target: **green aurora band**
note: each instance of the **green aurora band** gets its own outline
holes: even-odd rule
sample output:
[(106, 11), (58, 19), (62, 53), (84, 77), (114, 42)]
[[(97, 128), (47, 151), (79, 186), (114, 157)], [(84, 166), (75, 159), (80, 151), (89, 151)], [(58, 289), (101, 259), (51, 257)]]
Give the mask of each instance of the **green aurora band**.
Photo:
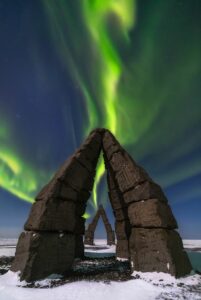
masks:
[[(117, 116), (117, 112), (119, 104), (118, 93), (117, 95), (119, 81), (123, 72), (123, 62), (119, 53), (118, 48), (110, 35), (108, 23), (111, 15), (118, 26), (118, 39), (125, 44), (129, 44), (129, 30), (134, 26), (135, 20), (135, 0), (109, 0), (85, 0), (87, 1), (76, 2), (77, 7), (81, 6), (81, 10), (83, 25), (87, 33), (89, 44), (85, 46), (92, 49), (93, 63), (96, 67), (89, 70), (89, 76), (95, 79), (95, 85), (93, 88), (94, 82), (86, 82), (86, 77), (81, 75), (83, 73), (77, 67), (76, 59), (71, 56), (72, 52), (68, 47), (67, 41), (63, 35), (63, 31), (68, 25), (68, 20), (72, 20), (69, 14), (69, 9), (67, 1), (54, 2), (43, 1), (48, 13), (51, 21), (53, 21), (57, 30), (59, 29), (59, 34), (61, 38), (62, 48), (62, 52), (67, 59), (67, 67), (71, 66), (75, 79), (79, 84), (85, 97), (88, 110), (88, 114), (89, 124), (85, 131), (85, 136), (93, 129), (98, 126), (107, 128), (116, 135), (118, 135)], [(94, 208), (97, 209), (97, 190), (99, 182), (105, 171), (103, 159), (98, 163), (93, 192), (93, 200)], [(64, 27), (60, 28), (58, 23), (61, 10), (63, 10), (63, 17)], [(101, 110), (101, 121), (97, 118), (98, 114), (96, 103)], [(57, 36), (57, 32), (53, 33)]]
[(18, 152), (14, 144), (11, 143), (14, 139), (11, 131), (8, 127), (6, 123), (2, 121), (3, 119), (1, 115), (0, 145), (1, 143), (0, 154), (0, 186), (4, 189), (17, 197), (22, 200), (32, 203), (34, 202), (34, 196), (41, 186), (43, 184), (50, 178), (50, 174), (44, 172), (37, 169), (37, 170), (22, 158)]
[[(54, 43), (59, 57), (81, 91), (86, 105), (87, 122), (83, 126), (83, 140), (94, 127), (105, 127), (111, 130), (137, 161), (148, 161), (146, 166), (150, 171), (154, 170), (154, 178), (164, 187), (168, 187), (200, 173), (201, 169), (201, 159), (199, 153), (189, 156), (200, 145), (201, 134), (198, 128), (201, 123), (201, 102), (197, 100), (199, 96), (199, 80), (201, 65), (201, 41), (198, 37), (200, 33), (196, 19), (192, 22), (189, 12), (190, 5), (187, 0), (181, 10), (181, 14), (174, 13), (174, 1), (149, 1), (141, 11), (142, 3), (132, 0), (41, 0), (48, 22), (50, 37)], [(1, 186), (18, 197), (30, 202), (36, 192), (49, 178), (50, 174), (40, 175), (38, 171), (22, 160), (19, 152), (5, 141), (10, 139), (6, 128), (3, 123), (0, 129), (0, 140), (5, 145), (0, 152)], [(98, 184), (104, 172), (103, 160), (99, 161), (93, 194), (93, 208), (97, 207), (97, 194)], [(193, 135), (189, 136), (186, 143), (186, 137), (192, 128), (196, 128)], [(200, 189), (193, 190), (200, 195)], [(26, 185), (22, 179), (26, 177)], [(193, 100), (195, 105), (190, 105)]]
[[(155, 166), (150, 165), (150, 169), (156, 169), (156, 176), (160, 178), (160, 182), (165, 187), (185, 179), (187, 175), (192, 176), (200, 172), (200, 158), (196, 155), (194, 160), (180, 165), (180, 157), (184, 157), (198, 145), (200, 133), (196, 132), (191, 138), (191, 143), (185, 144), (185, 134), (188, 124), (197, 125), (200, 120), (200, 111), (194, 106), (189, 115), (189, 102), (197, 83), (196, 77), (200, 69), (200, 42), (198, 45), (196, 35), (192, 35), (184, 16), (178, 18), (174, 15), (172, 24), (167, 22), (173, 5), (169, 2), (159, 1), (152, 2), (151, 13), (144, 17), (142, 22), (136, 18), (136, 2), (132, 0), (90, 0), (69, 2), (62, 0), (58, 2), (43, 0), (44, 5), (49, 21), (49, 26), (62, 61), (70, 72), (82, 91), (86, 104), (86, 108), (88, 115), (88, 125), (83, 132), (85, 137), (94, 127), (105, 127), (111, 130), (121, 142), (134, 156), (138, 160), (154, 155), (154, 160), (161, 167), (169, 169), (165, 174), (159, 174)], [(94, 190), (94, 206), (97, 207), (97, 186), (104, 172), (104, 165), (102, 160), (98, 165)], [(181, 106), (183, 117), (177, 123), (178, 113)], [(135, 30), (136, 26), (138, 31), (137, 43), (138, 47), (135, 47)], [(173, 166), (178, 159), (176, 173)], [(170, 152), (170, 145), (174, 145), (174, 151)], [(186, 36), (190, 41), (186, 47)]]

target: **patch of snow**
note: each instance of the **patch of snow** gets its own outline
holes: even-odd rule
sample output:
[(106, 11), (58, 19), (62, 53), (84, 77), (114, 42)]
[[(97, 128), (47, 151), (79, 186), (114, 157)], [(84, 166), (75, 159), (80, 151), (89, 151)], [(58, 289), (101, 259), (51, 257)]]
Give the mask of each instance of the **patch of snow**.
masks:
[(128, 261), (129, 259), (128, 258), (124, 258), (116, 257), (116, 260), (121, 261)]
[[(125, 299), (127, 300), (131, 300), (135, 299), (140, 300), (154, 300), (162, 291), (162, 287), (156, 287), (151, 284), (141, 280), (132, 280), (125, 282), (112, 282), (111, 284), (107, 284), (102, 282), (92, 282), (84, 281), (69, 283), (59, 287), (49, 289), (47, 288), (38, 289), (34, 288), (23, 288), (26, 282), (19, 282), (18, 274), (10, 271), (1, 277), (0, 275), (0, 300), (44, 300), (44, 298), (48, 298), (48, 300), (91, 300), (95, 298), (97, 300), (112, 300), (110, 299), (121, 300)], [(40, 282), (40, 284), (48, 286), (49, 278)]]

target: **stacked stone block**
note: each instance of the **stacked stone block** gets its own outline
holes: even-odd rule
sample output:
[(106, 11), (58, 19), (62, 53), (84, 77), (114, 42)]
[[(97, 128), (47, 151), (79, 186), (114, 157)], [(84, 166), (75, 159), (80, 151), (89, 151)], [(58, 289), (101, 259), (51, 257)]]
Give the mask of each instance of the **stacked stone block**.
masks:
[(75, 258), (84, 256), (83, 236), (85, 232), (85, 219), (82, 217), (86, 208), (86, 204), (93, 186), (97, 161), (100, 153), (102, 141), (101, 131), (97, 130), (91, 134), (82, 146), (77, 150), (73, 156), (68, 159), (56, 173), (52, 180), (42, 190), (38, 195), (35, 202), (32, 207), (27, 221), (24, 227), (25, 231), (21, 235), (18, 242), (15, 259), (11, 269), (13, 271), (20, 271), (21, 280), (31, 281), (40, 279), (50, 275), (53, 273), (64, 274), (69, 271)]
[(182, 276), (190, 272), (191, 266), (188, 258), (184, 250), (180, 236), (175, 230), (177, 228), (177, 224), (170, 207), (164, 194), (160, 187), (153, 181), (142, 167), (138, 166), (124, 149), (120, 145), (109, 131), (105, 131), (103, 138), (103, 148), (106, 167), (108, 171), (108, 177), (109, 195), (116, 219), (117, 251), (116, 256), (121, 257), (130, 258), (131, 264), (134, 270), (148, 272), (156, 271), (169, 273), (177, 277)]

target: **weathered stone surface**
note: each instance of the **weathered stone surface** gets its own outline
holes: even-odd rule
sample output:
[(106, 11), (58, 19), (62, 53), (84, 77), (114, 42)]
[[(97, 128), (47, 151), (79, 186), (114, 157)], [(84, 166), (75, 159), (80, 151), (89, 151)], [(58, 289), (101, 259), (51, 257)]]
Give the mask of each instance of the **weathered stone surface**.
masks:
[(21, 272), (20, 279), (28, 282), (36, 280), (42, 279), (52, 274), (63, 274), (71, 268), (74, 259), (75, 253), (75, 236), (71, 234), (57, 233), (45, 233), (27, 232), (23, 232), (20, 236), (16, 250), (15, 258), (11, 268), (13, 272), (19, 271)]
[(126, 203), (136, 202), (138, 201), (156, 198), (162, 201), (167, 202), (167, 200), (160, 186), (153, 182), (147, 181), (146, 181), (141, 184), (138, 185), (134, 188), (125, 193), (124, 193), (123, 197)]
[(85, 152), (86, 158), (87, 159), (92, 162), (97, 162), (101, 150), (102, 142), (102, 133), (98, 131), (93, 131), (88, 137), (85, 141), (77, 151), (76, 153), (80, 151)]
[(117, 190), (117, 186), (116, 185), (113, 177), (112, 174), (111, 175), (108, 171), (107, 173), (107, 179), (108, 187), (110, 192), (113, 190), (117, 191), (115, 190)]
[[(81, 217), (84, 213), (86, 207), (85, 203), (76, 203), (72, 201), (58, 201), (57, 202), (45, 201), (38, 201), (33, 204), (31, 210), (29, 217), (27, 221), (24, 226), (25, 230), (58, 231), (63, 231), (74, 232), (82, 234), (84, 231), (84, 224), (82, 221)], [(80, 226), (81, 221), (82, 225)]]
[(117, 221), (120, 221), (128, 219), (128, 217), (127, 208), (121, 208), (119, 209), (115, 209), (114, 211), (114, 215)]
[(109, 162), (112, 170), (115, 175), (115, 179), (118, 185), (120, 191), (123, 193), (131, 188), (133, 188), (139, 184), (147, 180), (151, 180), (148, 175), (142, 167), (137, 166), (133, 160), (124, 152), (116, 152), (118, 153), (114, 153), (110, 161)]
[(122, 203), (119, 192), (115, 191), (117, 190), (112, 190), (108, 193), (110, 201), (110, 202), (113, 209), (113, 210), (118, 209), (122, 207)]
[(188, 258), (183, 248), (182, 241), (179, 235), (176, 231), (171, 230), (159, 229), (153, 229), (133, 228), (132, 231), (129, 242), (130, 250), (131, 260), (134, 266), (134, 270), (145, 272), (162, 272), (169, 273), (174, 276), (179, 277), (183, 276), (191, 272), (191, 266)]
[(116, 251), (116, 256), (117, 258), (121, 258), (128, 259), (130, 257), (129, 252), (128, 244), (128, 240), (117, 240)]
[(118, 240), (127, 240), (129, 237), (131, 229), (130, 230), (130, 225), (128, 221), (128, 220), (124, 221), (115, 221), (115, 231), (117, 239)]
[(122, 147), (120, 145), (116, 140), (112, 134), (108, 131), (106, 131), (103, 136), (103, 148), (105, 155), (108, 160), (110, 160), (112, 156), (115, 152), (121, 151)]
[(139, 202), (131, 203), (128, 208), (128, 215), (131, 225), (137, 227), (149, 228), (154, 227), (163, 228), (174, 229), (178, 227), (175, 219), (172, 213), (171, 209), (167, 203), (159, 201), (158, 199), (151, 199), (145, 201), (143, 200)]
[[(48, 184), (44, 186), (36, 197), (36, 200), (45, 200), (49, 198), (56, 198), (60, 196), (61, 186), (62, 188), (62, 184), (63, 183), (59, 182), (53, 178)], [(72, 188), (71, 189), (72, 191)]]
[(111, 231), (107, 231), (107, 245), (114, 245), (115, 243), (115, 234), (113, 230), (109, 230)]
[(70, 186), (54, 178), (50, 181), (50, 183), (43, 187), (43, 188), (36, 197), (36, 201), (40, 201), (41, 200), (45, 201), (51, 199), (51, 201), (57, 201), (58, 197), (60, 199), (69, 201), (69, 199), (75, 201), (81, 201), (86, 202), (89, 198), (91, 193), (86, 190), (80, 190), (79, 192), (74, 189)]
[(68, 159), (58, 171), (55, 175), (55, 179), (62, 181), (66, 183), (66, 185), (69, 185), (76, 190), (79, 191), (84, 189), (88, 191), (91, 191), (93, 186), (95, 173), (89, 172), (84, 166), (80, 164), (78, 160), (73, 157), (72, 157)]
[(84, 256), (84, 251), (83, 236), (81, 235), (76, 235), (75, 238), (75, 258), (83, 258)]

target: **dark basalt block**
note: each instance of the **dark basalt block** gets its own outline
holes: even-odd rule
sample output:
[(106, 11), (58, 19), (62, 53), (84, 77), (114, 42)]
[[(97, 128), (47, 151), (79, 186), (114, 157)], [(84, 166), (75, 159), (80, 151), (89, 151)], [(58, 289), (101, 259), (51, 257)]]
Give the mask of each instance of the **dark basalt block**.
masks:
[(153, 182), (147, 181), (143, 182), (143, 183), (138, 185), (134, 188), (125, 193), (124, 193), (123, 197), (125, 202), (128, 203), (135, 202), (143, 200), (151, 199), (156, 198), (162, 201), (167, 202), (167, 200), (160, 186)]
[(45, 200), (57, 201), (58, 198), (69, 201), (69, 199), (75, 201), (81, 201), (85, 202), (89, 199), (90, 195), (89, 191), (83, 189), (78, 191), (74, 189), (69, 185), (59, 180), (59, 179), (54, 178), (50, 181), (51, 182), (42, 188), (42, 189), (36, 197), (36, 201), (47, 201)]
[(116, 257), (119, 258), (125, 259), (129, 259), (130, 256), (129, 253), (128, 240), (117, 240), (116, 249)]
[(84, 234), (84, 219), (80, 217), (84, 214), (86, 206), (85, 203), (76, 203), (72, 201), (58, 201), (57, 202), (47, 201), (38, 201), (33, 204), (31, 210), (29, 217), (27, 221), (24, 226), (25, 230), (49, 231), (65, 231), (80, 234)]
[(87, 159), (92, 162), (97, 162), (101, 150), (102, 144), (102, 135), (101, 133), (97, 131), (93, 131), (88, 137), (85, 141), (77, 151), (77, 152), (80, 151), (85, 152), (86, 156)]
[(117, 152), (122, 150), (122, 148), (118, 142), (116, 140), (112, 134), (108, 131), (106, 131), (103, 136), (103, 150), (105, 155), (108, 160), (110, 160), (113, 154)]
[[(50, 198), (56, 198), (60, 196), (61, 189), (62, 187), (62, 183), (57, 180), (54, 177), (48, 184), (43, 187), (36, 197), (36, 201), (41, 200), (46, 200)], [(77, 192), (74, 191), (75, 195), (74, 193), (73, 197), (77, 197)], [(72, 189), (71, 187), (71, 191), (73, 191)]]
[(55, 175), (55, 179), (59, 180), (60, 181), (65, 182), (65, 184), (70, 186), (77, 191), (83, 190), (84, 189), (88, 191), (91, 191), (93, 187), (94, 179), (95, 175), (95, 171), (90, 173), (84, 166), (80, 164), (78, 160), (73, 157), (70, 157), (64, 164)]
[(110, 202), (113, 209), (113, 210), (117, 209), (122, 208), (122, 205), (121, 196), (119, 192), (115, 190), (111, 190), (108, 194), (109, 196)]
[(109, 172), (108, 170), (107, 176), (107, 180), (108, 186), (110, 193), (113, 189), (114, 190), (116, 191), (117, 189), (117, 185), (116, 185), (113, 177)]
[(134, 161), (124, 152), (113, 153), (112, 159), (109, 161), (112, 170), (115, 175), (115, 179), (118, 185), (120, 191), (123, 193), (132, 188), (133, 188), (138, 185), (138, 184), (148, 180), (152, 181), (151, 180), (148, 175), (143, 168), (136, 165)]
[(128, 220), (124, 221), (115, 221), (115, 231), (117, 239), (118, 240), (125, 240), (129, 238), (130, 232), (130, 225), (128, 221)]
[(14, 261), (12, 265), (11, 270), (15, 272), (20, 271), (20, 279), (28, 282), (42, 279), (52, 274), (63, 274), (70, 269), (73, 263), (74, 258), (75, 254), (75, 236), (71, 234), (57, 233), (45, 233), (27, 232), (23, 232), (20, 236), (16, 250), (16, 253)]
[(81, 235), (76, 235), (75, 238), (75, 258), (83, 258), (84, 256), (84, 251), (83, 236)]
[(118, 221), (122, 221), (128, 219), (128, 215), (127, 208), (121, 208), (119, 209), (115, 209), (114, 212), (115, 219)]
[(162, 228), (175, 229), (178, 227), (175, 219), (173, 215), (170, 207), (167, 203), (159, 201), (158, 199), (151, 199), (145, 201), (143, 200), (139, 202), (131, 203), (128, 208), (128, 215), (131, 225), (137, 227), (152, 228), (150, 227)]
[(191, 270), (191, 266), (187, 255), (183, 248), (182, 241), (179, 235), (176, 231), (163, 229), (153, 229), (133, 228), (132, 231), (129, 242), (131, 258), (131, 261), (133, 266), (133, 270), (145, 272), (160, 272), (169, 273), (174, 276), (179, 277), (189, 274)]

